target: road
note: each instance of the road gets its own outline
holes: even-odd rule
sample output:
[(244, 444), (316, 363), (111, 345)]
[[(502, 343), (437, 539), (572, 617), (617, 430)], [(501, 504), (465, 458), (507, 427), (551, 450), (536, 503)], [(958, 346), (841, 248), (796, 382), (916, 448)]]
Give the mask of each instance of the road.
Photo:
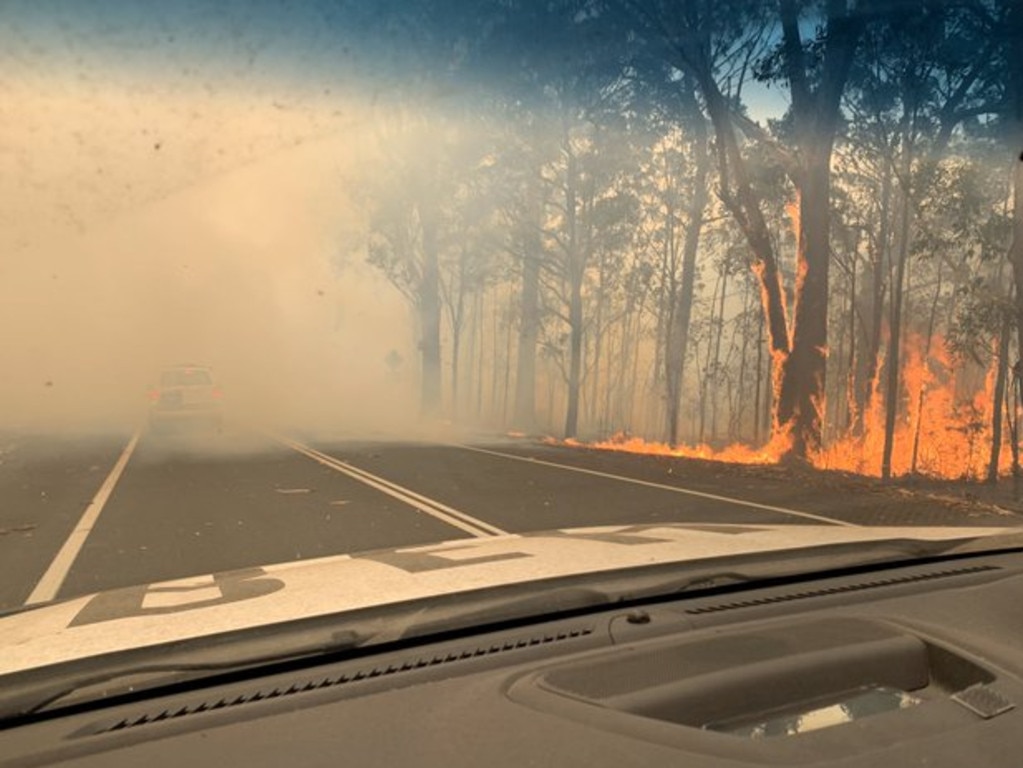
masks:
[(446, 540), (568, 527), (665, 522), (861, 525), (1002, 525), (1022, 522), (982, 509), (971, 513), (924, 498), (852, 490), (840, 484), (811, 486), (776, 468), (737, 468), (689, 460), (596, 451), (503, 437), (444, 443), (312, 438), (235, 429), (218, 434), (51, 437), (0, 435), (0, 558), (6, 578), (0, 582), (0, 610), (100, 590), (255, 566), (379, 548), (417, 545)]

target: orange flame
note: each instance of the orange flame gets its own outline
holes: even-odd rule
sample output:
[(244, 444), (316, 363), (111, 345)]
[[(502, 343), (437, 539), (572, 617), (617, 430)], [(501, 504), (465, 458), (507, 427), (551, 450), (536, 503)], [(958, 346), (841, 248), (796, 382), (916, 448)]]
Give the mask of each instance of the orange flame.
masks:
[[(897, 418), (893, 439), (892, 472), (896, 476), (913, 472), (934, 477), (952, 479), (980, 479), (986, 475), (992, 438), (993, 396), (997, 367), (994, 363), (988, 369), (983, 387), (973, 395), (959, 392), (955, 364), (942, 338), (935, 337), (929, 358), (923, 358), (923, 340), (911, 337), (906, 346), (902, 383), (905, 405)], [(823, 449), (814, 462), (820, 468), (837, 469), (875, 476), (880, 475), (880, 464), (884, 443), (884, 400), (875, 381), (874, 397), (864, 419), (864, 431), (861, 437), (846, 437)], [(1003, 433), (1003, 448), (1000, 458), (1000, 472), (1011, 470), (1011, 456)]]
[(777, 463), (791, 447), (792, 439), (789, 434), (784, 432), (776, 435), (763, 447), (758, 449), (739, 443), (717, 450), (705, 444), (694, 446), (680, 446), (673, 448), (665, 443), (653, 442), (619, 433), (606, 440), (593, 443), (585, 443), (572, 439), (562, 441), (546, 440), (547, 443), (639, 454), (680, 457), (736, 463), (765, 465)]
[[(950, 479), (980, 479), (986, 475), (992, 440), (993, 393), (997, 374), (996, 360), (989, 366), (982, 386), (971, 394), (942, 338), (934, 337), (930, 355), (925, 359), (923, 340), (913, 337), (907, 344), (901, 388), (904, 397), (894, 432), (892, 470), (894, 475), (904, 475), (914, 471), (925, 476)], [(762, 449), (738, 443), (719, 450), (706, 445), (672, 447), (666, 444), (620, 434), (604, 441), (587, 444), (574, 440), (547, 442), (631, 453), (692, 458), (744, 464), (776, 464), (792, 445), (791, 434), (777, 432)], [(879, 476), (884, 443), (885, 399), (881, 390), (879, 371), (874, 380), (872, 402), (864, 415), (862, 436), (847, 436), (833, 442), (811, 457), (813, 465), (821, 469), (841, 470), (869, 476)], [(1011, 457), (1006, 430), (998, 467), (1003, 475), (1011, 471)]]

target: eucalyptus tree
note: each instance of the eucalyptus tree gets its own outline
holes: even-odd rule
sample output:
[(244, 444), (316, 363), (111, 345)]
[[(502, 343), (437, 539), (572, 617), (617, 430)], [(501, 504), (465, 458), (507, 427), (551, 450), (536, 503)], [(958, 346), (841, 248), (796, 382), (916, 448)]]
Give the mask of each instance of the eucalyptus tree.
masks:
[[(901, 406), (900, 381), (904, 319), (904, 286), (919, 233), (916, 218), (921, 200), (937, 181), (947, 152), (959, 138), (963, 124), (994, 111), (998, 88), (996, 69), (998, 42), (982, 12), (984, 2), (953, 4), (939, 0), (904, 0), (869, 26), (853, 74), (845, 103), (852, 117), (849, 140), (876, 156), (875, 198), (880, 200), (874, 281), (871, 343), (862, 347), (867, 357), (861, 367), (859, 403), (868, 408), (878, 362), (881, 323), (889, 328), (884, 373), (884, 443), (881, 460), (881, 476), (891, 477), (896, 425)], [(885, 264), (887, 269), (889, 315), (883, 319), (879, 298), (886, 292), (878, 286)]]
[[(860, 3), (781, 0), (777, 5), (741, 0), (697, 0), (683, 4), (666, 0), (608, 0), (608, 8), (616, 12), (617, 22), (674, 68), (693, 78), (714, 131), (719, 196), (746, 238), (754, 271), (759, 278), (766, 323), (775, 365), (776, 390), (774, 434), (791, 440), (789, 454), (805, 458), (821, 444), (821, 416), (819, 410), (825, 386), (830, 248), (830, 189), (832, 149), (841, 124), (841, 98), (866, 20)], [(797, 240), (798, 281), (793, 288), (794, 306), (789, 308), (778, 257), (760, 198), (751, 179), (749, 146), (754, 143), (772, 154), (785, 170), (797, 194), (799, 232)], [(791, 106), (785, 122), (787, 130), (781, 141), (746, 115), (742, 107), (742, 86), (752, 76), (784, 88)]]

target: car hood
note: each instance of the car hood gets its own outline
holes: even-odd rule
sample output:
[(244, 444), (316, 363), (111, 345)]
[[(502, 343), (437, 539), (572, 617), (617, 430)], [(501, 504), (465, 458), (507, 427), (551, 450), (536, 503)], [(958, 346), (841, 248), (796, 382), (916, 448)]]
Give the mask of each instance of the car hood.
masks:
[(266, 625), (503, 586), (654, 565), (682, 564), (761, 553), (793, 551), (810, 547), (890, 541), (953, 542), (1021, 532), (1013, 528), (874, 528), (806, 525), (780, 526), (668, 524), (664, 525), (598, 527), (452, 541), (430, 545), (384, 550), (253, 568), (130, 587), (77, 597), (0, 617), (0, 675), (147, 646), (154, 646)]

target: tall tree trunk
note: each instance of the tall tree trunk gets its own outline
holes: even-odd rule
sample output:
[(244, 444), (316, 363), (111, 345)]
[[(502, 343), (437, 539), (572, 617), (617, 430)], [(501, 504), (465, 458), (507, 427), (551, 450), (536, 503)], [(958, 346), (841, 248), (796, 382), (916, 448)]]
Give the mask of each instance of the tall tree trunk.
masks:
[(865, 428), (865, 418), (873, 407), (880, 362), (886, 288), (884, 263), (890, 263), (890, 233), (892, 185), (891, 163), (886, 162), (882, 178), (878, 233), (871, 259), (871, 283), (869, 312), (870, 322), (865, 331), (865, 348), (859, 365), (860, 377), (856, 389), (857, 404), (853, 429), (854, 435), (862, 435)]
[(791, 456), (808, 459), (821, 448), (823, 402), (826, 390), (830, 251), (830, 189), (832, 152), (839, 121), (841, 99), (863, 27), (864, 20), (840, 2), (826, 4), (826, 42), (820, 65), (819, 83), (811, 87), (799, 21), (800, 3), (795, 0), (779, 0), (784, 64), (792, 98), (792, 108), (799, 153), (793, 181), (799, 194), (799, 228), (797, 250), (797, 273), (790, 353), (782, 361), (781, 381), (776, 409), (776, 430), (791, 428)]
[(721, 355), (721, 346), (725, 323), (725, 303), (727, 296), (727, 291), (729, 274), (727, 263), (722, 270), (722, 283), (716, 324), (714, 328), (715, 337), (714, 344), (713, 362), (711, 370), (710, 381), (712, 385), (711, 404), (711, 439), (715, 442), (718, 438), (718, 418), (719, 384), (722, 370)]
[(488, 422), (492, 424), (496, 421), (499, 408), (499, 398), (501, 369), (499, 361), (501, 334), (500, 320), (501, 310), (498, 293), (499, 289), (495, 287), (491, 294), (493, 308), (491, 312), (492, 328), (492, 334), (490, 342), (491, 355), (490, 390), (488, 416)]
[(890, 479), (892, 475), (892, 461), (895, 427), (900, 399), (900, 362), (902, 327), (902, 315), (906, 266), (908, 260), (911, 229), (911, 195), (909, 176), (912, 165), (907, 126), (905, 133), (907, 144), (903, 149), (902, 168), (902, 179), (903, 189), (900, 216), (898, 251), (891, 291), (891, 315), (887, 355), (886, 354), (885, 429), (881, 473), (883, 479)]
[(739, 359), (739, 366), (737, 386), (738, 395), (737, 402), (733, 411), (733, 418), (730, 425), (729, 440), (734, 443), (743, 439), (743, 423), (746, 411), (746, 400), (745, 391), (747, 387), (748, 352), (750, 339), (749, 306), (749, 280), (744, 283), (744, 291), (741, 320), (742, 341)]
[[(1013, 175), (1013, 234), (1008, 257), (1013, 269), (1015, 296), (1017, 339), (1018, 348), (1016, 360), (1023, 360), (1023, 63), (1017, 62), (1013, 71), (1018, 81), (1015, 86), (1015, 115), (1013, 132), (1016, 142), (1013, 151), (1014, 170)], [(1023, 25), (1023, 6), (1015, 12), (1019, 22)]]
[(1001, 404), (1004, 402), (1009, 369), (1009, 356), (1013, 322), (1009, 314), (1006, 313), (1000, 331), (996, 379), (993, 401), (992, 414), (992, 436), (991, 451), (986, 479), (988, 483), (996, 483), (999, 477), (1000, 462), (1002, 442), (1003, 416)]
[(452, 329), (451, 349), (452, 354), (451, 361), (451, 409), (452, 419), (457, 422), (460, 417), (459, 389), (459, 380), (460, 372), (459, 368), (461, 340), (461, 327), (456, 327)]
[(639, 388), (639, 351), (642, 346), (640, 339), (640, 334), (642, 330), (642, 304), (636, 312), (635, 327), (632, 334), (631, 357), (629, 368), (628, 388), (624, 394), (625, 402), (622, 408), (628, 427), (632, 429), (633, 421), (636, 416), (635, 403), (636, 399), (635, 395)]
[[(606, 343), (607, 347), (605, 370), (603, 378), (604, 383), (603, 390), (603, 401), (600, 411), (599, 426), (602, 433), (614, 432), (614, 420), (611, 409), (612, 398), (620, 385), (620, 378), (615, 375), (615, 361), (616, 357), (621, 361), (623, 353), (624, 338), (617, 335), (613, 328), (609, 328), (602, 343)], [(595, 362), (594, 371), (599, 370), (599, 366)]]
[(1001, 0), (1002, 11), (1005, 15), (1008, 49), (1012, 52), (1008, 59), (1005, 121), (1007, 125), (1008, 148), (1013, 168), (1012, 173), (1013, 198), (1012, 219), (1012, 238), (1008, 254), (1008, 260), (1012, 267), (1015, 302), (1015, 318), (1017, 346), (1016, 363), (1012, 366), (1013, 374), (1012, 384), (1010, 388), (1012, 405), (1013, 460), (1014, 496), (1019, 497), (1019, 420), (1021, 405), (1019, 400), (1020, 370), (1023, 362), (1023, 58), (1017, 54), (1023, 42), (1023, 5), (1015, 0)]
[[(611, 330), (604, 327), (604, 320), (606, 300), (606, 254), (602, 249), (597, 260), (597, 276), (596, 305), (593, 311), (593, 320), (590, 342), (592, 346), (592, 356), (587, 355), (588, 373), (592, 378), (589, 388), (590, 392), (588, 400), (587, 417), (590, 425), (597, 425), (602, 432), (604, 428), (601, 416), (601, 383), (606, 391), (612, 385), (609, 379), (605, 380), (601, 373), (601, 367), (605, 343), (610, 343), (606, 336)], [(590, 220), (588, 204), (584, 208), (586, 222)]]
[(762, 409), (762, 397), (764, 378), (764, 362), (763, 357), (765, 342), (763, 337), (764, 327), (764, 317), (762, 311), (758, 318), (757, 351), (754, 402), (754, 423), (753, 442), (755, 446), (760, 446), (762, 437), (761, 432), (761, 426), (763, 422)]
[(687, 355), (694, 294), (696, 258), (699, 248), (703, 219), (709, 196), (707, 178), (710, 168), (711, 158), (708, 148), (707, 126), (701, 113), (696, 109), (692, 126), (695, 167), (683, 249), (681, 282), (677, 296), (673, 297), (674, 306), (671, 315), (673, 323), (666, 358), (665, 377), (666, 381), (667, 435), (669, 443), (676, 447), (679, 442), (679, 416), (684, 378), (685, 363)]
[(539, 313), (541, 246), (538, 228), (527, 237), (527, 245), (522, 264), (520, 303), (520, 321), (518, 343), (513, 424), (515, 428), (530, 432), (535, 428), (536, 368), (537, 344), (540, 320)]
[(1020, 482), (1020, 456), (1019, 433), (1020, 410), (1019, 395), (1019, 379), (1014, 370), (1007, 383), (1005, 401), (1005, 420), (1009, 430), (1010, 449), (1011, 453), (1013, 486), (1013, 495), (1015, 499), (1019, 500)]
[[(942, 289), (942, 265), (939, 261), (936, 287), (929, 314), (927, 331), (923, 359), (925, 366), (929, 359), (937, 316), (937, 311)], [(922, 427), (922, 416), (925, 394), (923, 386), (918, 394), (916, 411), (917, 417), (914, 429), (914, 437), (910, 470), (913, 475), (917, 470), (921, 431)], [(1000, 402), (1000, 398), (995, 401)], [(998, 428), (1000, 432), (1000, 422)]]
[(475, 413), (477, 419), (481, 418), (483, 409), (484, 374), (485, 368), (486, 332), (485, 292), (481, 290), (477, 293), (476, 304), (476, 312), (478, 319), (478, 337), (477, 344), (478, 352), (476, 376)]
[(423, 417), (432, 418), (439, 416), (441, 404), (441, 305), (439, 275), (439, 257), (438, 253), (435, 211), (430, 203), (421, 200), (419, 208), (421, 232), (422, 260), (422, 274), (419, 295), (419, 309), (421, 333), (420, 346), (422, 359), (421, 380), (421, 413)]
[(700, 82), (705, 98), (708, 113), (715, 131), (721, 187), (719, 195), (743, 232), (750, 249), (754, 272), (760, 282), (762, 301), (772, 358), (780, 362), (789, 354), (790, 346), (787, 311), (780, 270), (774, 251), (770, 231), (759, 205), (759, 199), (753, 188), (747, 167), (740, 151), (728, 104), (710, 73), (701, 73)]
[(712, 360), (714, 348), (713, 329), (715, 321), (716, 308), (723, 278), (723, 274), (719, 273), (718, 278), (715, 282), (714, 291), (711, 299), (708, 323), (710, 330), (708, 335), (706, 352), (699, 384), (699, 425), (697, 437), (699, 443), (703, 445), (706, 441), (707, 412), (709, 404), (710, 390), (713, 381), (712, 366)]
[(565, 439), (577, 437), (578, 430), (583, 334), (583, 319), (582, 286), (584, 271), (584, 258), (580, 251), (577, 233), (576, 161), (569, 146), (566, 176), (565, 199), (568, 247), (569, 314), (570, 354), (566, 413), (564, 435)]
[(830, 259), (830, 141), (828, 147), (821, 147), (808, 158), (800, 187), (796, 298), (791, 352), (784, 362), (776, 418), (780, 425), (792, 424), (793, 453), (798, 457), (808, 457), (821, 448), (822, 413), (826, 379), (827, 346), (828, 294)]
[(465, 406), (462, 410), (463, 414), (468, 415), (473, 414), (473, 395), (478, 353), (478, 326), (480, 322), (480, 313), (477, 306), (478, 302), (479, 290), (469, 297), (470, 304), (468, 311), (468, 325), (465, 331), (467, 339), (467, 346), (462, 365), (464, 373), (464, 385), (461, 396), (465, 398)]
[(583, 334), (582, 333), (583, 314), (582, 309), (581, 281), (573, 278), (570, 282), (570, 301), (569, 314), (570, 336), (570, 355), (567, 400), (566, 416), (564, 434), (565, 438), (573, 438), (577, 436), (578, 426)]
[[(686, 17), (678, 11), (687, 4), (671, 4), (672, 12), (660, 18), (639, 1), (630, 4), (640, 17), (651, 22), (651, 34), (662, 35), (677, 54), (673, 63), (696, 80), (715, 134), (719, 180), (719, 197), (743, 233), (750, 250), (753, 269), (760, 282), (777, 391), (773, 434), (793, 436), (789, 456), (804, 458), (820, 444), (820, 413), (826, 378), (826, 361), (830, 206), (829, 193), (831, 152), (840, 117), (841, 98), (867, 16), (845, 1), (822, 3), (812, 18), (799, 18), (808, 5), (798, 0), (780, 0), (777, 5), (781, 24), (781, 62), (789, 87), (797, 152), (785, 160), (789, 177), (800, 193), (802, 212), (799, 239), (799, 283), (796, 289), (797, 303), (791, 329), (777, 258), (750, 170), (742, 154), (731, 105), (716, 80), (722, 61), (715, 57), (710, 30), (677, 23)], [(824, 27), (820, 45), (813, 56), (807, 58), (803, 36), (808, 21)]]
[(464, 248), (460, 254), (457, 294), (455, 301), (450, 313), (451, 335), (451, 409), (452, 419), (457, 422), (460, 417), (460, 355), (465, 313), (467, 263), (468, 256)]
[(846, 433), (852, 428), (855, 416), (856, 380), (856, 369), (858, 358), (858, 353), (857, 339), (858, 335), (856, 306), (857, 300), (857, 270), (858, 260), (854, 251), (852, 259), (850, 275), (850, 299), (847, 319), (849, 336), (849, 349), (847, 355), (846, 385), (844, 403), (844, 416), (842, 428)]
[(505, 329), (504, 376), (502, 391), (502, 403), (500, 413), (500, 424), (503, 429), (508, 425), (509, 405), (511, 397), (511, 377), (513, 342), (515, 338), (514, 328), (511, 319), (513, 315), (513, 298), (509, 292), (506, 313), (507, 321)]

